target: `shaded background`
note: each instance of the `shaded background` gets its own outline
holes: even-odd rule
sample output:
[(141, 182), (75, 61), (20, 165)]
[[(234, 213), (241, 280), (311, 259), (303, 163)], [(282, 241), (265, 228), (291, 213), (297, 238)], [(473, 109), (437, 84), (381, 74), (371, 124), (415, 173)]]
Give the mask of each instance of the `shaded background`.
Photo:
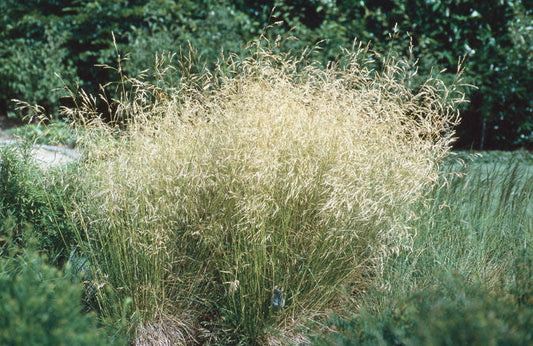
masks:
[[(453, 79), (459, 58), (465, 57), (465, 81), (478, 88), (466, 90), (471, 103), (462, 108), (462, 122), (458, 129), (457, 148), (489, 149), (533, 149), (533, 23), (533, 0), (527, 0), (386, 0), (382, 1), (312, 0), (279, 1), (223, 0), (99, 0), (95, 1), (75, 0), (2, 0), (0, 4), (0, 116), (23, 118), (10, 100), (15, 98), (43, 105), (50, 114), (55, 115), (65, 96), (60, 90), (65, 84), (74, 89), (77, 85), (89, 92), (97, 92), (99, 84), (118, 79), (114, 71), (94, 66), (98, 64), (116, 65), (116, 54), (111, 36), (113, 31), (121, 54), (129, 53), (129, 60), (124, 66), (125, 72), (132, 75), (154, 66), (154, 54), (180, 50), (187, 55), (190, 42), (198, 54), (194, 56), (199, 66), (215, 64), (221, 51), (245, 54), (245, 43), (258, 37), (267, 25), (282, 20), (284, 24), (272, 27), (267, 33), (272, 36), (290, 30), (297, 39), (286, 42), (287, 47), (296, 49), (314, 45), (324, 39), (314, 57), (323, 64), (337, 60), (342, 47), (350, 47), (355, 39), (364, 42), (372, 42), (372, 47), (380, 52), (394, 51), (407, 56), (411, 38), (415, 57), (420, 60), (419, 76), (421, 80), (436, 71), (447, 69), (444, 78)], [(390, 38), (397, 31), (396, 39)]]

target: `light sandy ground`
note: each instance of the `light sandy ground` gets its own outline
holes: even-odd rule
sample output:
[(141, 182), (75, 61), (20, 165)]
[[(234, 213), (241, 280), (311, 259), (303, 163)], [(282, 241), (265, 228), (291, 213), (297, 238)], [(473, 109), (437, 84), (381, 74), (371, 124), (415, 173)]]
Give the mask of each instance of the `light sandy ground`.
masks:
[(78, 156), (74, 150), (60, 147), (46, 146), (37, 146), (32, 150), (32, 154), (38, 165), (44, 168), (57, 166), (61, 165), (77, 160)]

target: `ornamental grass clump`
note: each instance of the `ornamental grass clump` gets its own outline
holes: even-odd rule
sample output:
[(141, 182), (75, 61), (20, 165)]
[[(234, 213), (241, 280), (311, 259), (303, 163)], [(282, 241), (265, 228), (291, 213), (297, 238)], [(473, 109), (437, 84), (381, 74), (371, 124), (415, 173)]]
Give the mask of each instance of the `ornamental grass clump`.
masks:
[[(184, 75), (178, 88), (170, 89), (132, 79), (123, 79), (130, 88), (124, 99), (114, 101), (124, 119), (120, 132), (100, 124), (87, 134), (85, 173), (81, 176), (87, 192), (80, 208), (85, 226), (84, 237), (89, 239), (93, 263), (102, 280), (95, 287), (106, 287), (120, 297), (131, 297), (144, 322), (182, 316), (198, 316), (185, 327), (190, 338), (202, 338), (207, 327), (198, 328), (202, 319), (210, 319), (209, 325), (218, 325), (227, 332), (217, 340), (262, 342), (267, 325), (280, 329), (337, 306), (342, 285), (360, 291), (384, 256), (409, 245), (412, 232), (405, 226), (413, 203), (418, 202), (438, 179), (438, 165), (449, 149), (457, 116), (456, 104), (462, 100), (456, 85), (448, 86), (433, 78), (412, 89), (414, 67), (408, 62), (390, 56), (382, 57), (360, 46), (346, 52), (342, 61), (322, 69), (307, 55), (276, 54), (259, 43), (251, 47), (249, 58), (223, 58), (215, 71)], [(97, 124), (85, 117), (83, 108), (73, 112), (87, 123)]]

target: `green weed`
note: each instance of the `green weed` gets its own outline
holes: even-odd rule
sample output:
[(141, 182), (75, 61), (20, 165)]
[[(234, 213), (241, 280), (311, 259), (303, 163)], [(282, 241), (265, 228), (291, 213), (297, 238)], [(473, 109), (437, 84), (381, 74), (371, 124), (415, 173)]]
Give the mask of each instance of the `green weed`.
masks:
[[(62, 264), (67, 258), (70, 251), (69, 247), (73, 246), (74, 240), (73, 224), (70, 216), (72, 205), (69, 201), (75, 190), (69, 181), (68, 168), (64, 167), (62, 171), (58, 171), (51, 169), (45, 172), (36, 165), (31, 155), (31, 146), (27, 144), (22, 146), (6, 146), (0, 147), (0, 237), (1, 241), (14, 240), (23, 248), (28, 240), (23, 231), (28, 224), (32, 231), (30, 236), (38, 239), (39, 249), (45, 251), (49, 258)], [(0, 256), (4, 255), (0, 248)]]

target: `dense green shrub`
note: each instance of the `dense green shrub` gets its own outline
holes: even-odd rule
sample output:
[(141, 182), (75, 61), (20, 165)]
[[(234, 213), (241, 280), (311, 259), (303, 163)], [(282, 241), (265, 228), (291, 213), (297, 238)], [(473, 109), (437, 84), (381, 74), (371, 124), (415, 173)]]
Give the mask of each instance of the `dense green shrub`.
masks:
[(386, 297), (381, 310), (376, 311), (371, 307), (363, 308), (350, 319), (334, 318), (332, 326), (337, 331), (325, 337), (316, 339), (316, 344), (355, 345), (474, 345), (524, 345), (533, 342), (533, 304), (518, 304), (512, 300), (496, 296), (487, 290), (481, 283), (469, 282), (460, 276), (452, 275), (440, 275), (432, 287), (419, 289), (407, 295), (398, 295), (394, 298)]
[(61, 94), (55, 90), (63, 87), (63, 83), (55, 74), (61, 75), (65, 80), (72, 84), (76, 81), (77, 71), (72, 58), (72, 52), (67, 46), (67, 40), (69, 33), (68, 21), (63, 21), (60, 17), (66, 13), (61, 8), (67, 3), (63, 1), (41, 1), (35, 0), (22, 2), (10, 0), (0, 1), (0, 92), (2, 96), (0, 102), (0, 115), (15, 115), (15, 106), (10, 99), (21, 99), (32, 104), (39, 104), (43, 106), (50, 112), (57, 110), (59, 99)]
[(31, 251), (26, 251), (15, 257), (0, 257), (0, 344), (5, 345), (100, 345), (118, 343), (116, 339), (109, 338), (101, 329), (97, 328), (96, 317), (83, 311), (82, 298), (83, 288), (76, 278), (64, 274), (54, 267), (47, 264), (44, 258)]
[[(64, 87), (63, 81), (57, 76), (59, 75), (69, 81), (76, 81), (76, 74), (71, 62), (67, 60), (67, 50), (61, 47), (59, 42), (53, 41), (57, 38), (50, 37), (49, 41), (43, 42), (23, 39), (7, 40), (0, 45), (0, 56), (4, 57), (4, 63), (0, 65), (0, 88), (5, 99), (21, 99), (32, 104), (39, 104), (49, 111), (57, 110), (61, 94), (58, 90)], [(28, 115), (22, 112), (23, 116)]]
[[(117, 78), (116, 71), (95, 66), (101, 64), (112, 65), (116, 58), (116, 53), (111, 36), (113, 32), (119, 52), (123, 55), (130, 53), (131, 62), (123, 67), (131, 76), (153, 65), (156, 53), (183, 51), (187, 55), (190, 42), (195, 46), (202, 61), (214, 64), (223, 46), (226, 51), (238, 51), (253, 36), (246, 30), (252, 27), (247, 17), (233, 8), (229, 1), (195, 1), (143, 0), (126, 2), (121, 0), (72, 1), (64, 0), (33, 0), (25, 2), (6, 0), (0, 3), (0, 108), (0, 114), (8, 113), (15, 116), (14, 105), (9, 99), (15, 98), (45, 106), (49, 113), (56, 114), (62, 97), (69, 96), (54, 89), (63, 87), (63, 80), (73, 87), (78, 76), (81, 88), (93, 93), (98, 92), (98, 85)], [(62, 81), (56, 77), (55, 72), (62, 76)]]

